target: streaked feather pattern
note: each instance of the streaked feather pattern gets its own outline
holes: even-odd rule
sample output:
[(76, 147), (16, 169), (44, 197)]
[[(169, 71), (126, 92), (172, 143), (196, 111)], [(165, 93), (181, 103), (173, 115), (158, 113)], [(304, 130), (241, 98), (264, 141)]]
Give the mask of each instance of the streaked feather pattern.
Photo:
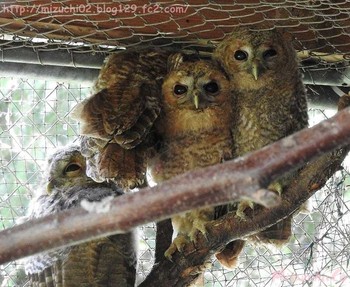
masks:
[[(94, 240), (70, 247), (66, 247), (32, 256), (25, 260), (25, 269), (30, 279), (31, 286), (49, 287), (112, 286), (134, 286), (136, 270), (136, 256), (134, 232), (125, 234), (120, 234)], [(85, 159), (79, 152), (80, 146), (72, 145), (56, 151), (48, 160), (48, 171), (44, 178), (42, 193), (32, 201), (27, 219), (37, 218), (79, 206), (83, 200), (90, 202), (96, 202), (123, 195), (123, 191), (113, 183), (104, 182), (98, 183), (86, 176), (85, 167)]]

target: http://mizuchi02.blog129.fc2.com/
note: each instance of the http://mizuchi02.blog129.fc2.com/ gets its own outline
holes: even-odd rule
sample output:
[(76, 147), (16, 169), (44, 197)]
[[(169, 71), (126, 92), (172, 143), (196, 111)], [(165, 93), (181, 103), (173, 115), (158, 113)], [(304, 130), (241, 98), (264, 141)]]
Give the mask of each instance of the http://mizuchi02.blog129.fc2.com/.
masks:
[(44, 4), (40, 5), (36, 4), (32, 5), (14, 5), (4, 4), (0, 5), (0, 13), (11, 13), (20, 16), (38, 14), (48, 14), (52, 15), (57, 14), (63, 15), (64, 14), (85, 14), (83, 15), (106, 13), (113, 16), (117, 16), (119, 14), (147, 14), (160, 13), (183, 14), (187, 12), (189, 5), (177, 4), (166, 5), (154, 3), (140, 5), (132, 4), (123, 4), (119, 3), (107, 4), (103, 3), (99, 4), (85, 4), (69, 5), (63, 6), (59, 3), (52, 3), (49, 5)]

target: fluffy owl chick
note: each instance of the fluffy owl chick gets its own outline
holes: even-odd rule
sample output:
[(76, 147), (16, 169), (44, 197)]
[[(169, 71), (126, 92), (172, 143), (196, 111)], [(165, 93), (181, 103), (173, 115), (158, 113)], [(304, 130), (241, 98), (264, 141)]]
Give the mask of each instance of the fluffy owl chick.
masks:
[[(30, 279), (30, 286), (60, 286), (64, 287), (97, 286), (134, 286), (136, 270), (136, 254), (133, 233), (128, 233), (101, 238), (74, 246), (39, 254), (25, 259), (25, 269)], [(57, 150), (48, 160), (48, 173), (44, 176), (43, 185), (43, 193), (32, 201), (28, 218), (38, 218), (77, 206), (82, 202), (98, 202), (107, 201), (124, 193), (113, 184), (107, 183), (97, 183), (87, 176), (85, 170), (85, 158), (80, 154), (78, 146), (73, 145)]]
[[(213, 57), (224, 69), (229, 76), (231, 88), (234, 96), (233, 103), (236, 110), (232, 123), (232, 130), (234, 141), (234, 156), (236, 157), (261, 148), (308, 126), (308, 120), (305, 90), (302, 82), (295, 51), (287, 34), (276, 30), (258, 31), (252, 27), (237, 27), (231, 35), (222, 41), (214, 51)], [(258, 235), (259, 240), (280, 244), (289, 240), (291, 233), (291, 217), (281, 223), (272, 227)], [(281, 193), (293, 177), (292, 173), (274, 183), (269, 187)], [(244, 202), (238, 208), (238, 215), (242, 216), (242, 212), (251, 204)]]
[(167, 60), (172, 51), (165, 49), (148, 48), (136, 50), (127, 50), (110, 55), (106, 60), (101, 70), (94, 88), (94, 94), (76, 106), (70, 115), (81, 123), (81, 134), (85, 137), (82, 152), (88, 159), (89, 175), (98, 181), (110, 179), (124, 187), (133, 187), (141, 185), (145, 178), (146, 165), (144, 161), (146, 141), (144, 141), (160, 112), (159, 99), (162, 81), (167, 72)]
[(234, 107), (237, 111), (234, 116), (233, 126), (234, 146), (235, 156), (240, 156), (276, 141), (308, 126), (307, 104), (305, 91), (298, 68), (298, 63), (295, 51), (290, 40), (286, 39), (286, 35), (276, 30), (264, 31), (254, 31), (247, 27), (235, 28), (231, 35), (220, 43), (214, 52), (213, 57), (225, 70), (230, 78), (230, 82), (234, 97)]
[[(156, 124), (156, 130), (161, 139), (153, 158), (149, 162), (149, 174), (157, 184), (185, 172), (219, 163), (232, 157), (231, 108), (231, 97), (228, 79), (223, 71), (210, 61), (186, 59), (183, 54), (176, 54), (169, 58), (169, 72), (164, 81), (162, 88), (162, 112)], [(177, 235), (172, 244), (165, 254), (169, 258), (176, 249), (180, 250), (183, 243), (188, 240), (195, 241), (197, 231), (206, 234), (205, 224), (214, 218), (214, 208), (210, 207), (195, 210), (174, 216), (172, 220), (174, 230)]]

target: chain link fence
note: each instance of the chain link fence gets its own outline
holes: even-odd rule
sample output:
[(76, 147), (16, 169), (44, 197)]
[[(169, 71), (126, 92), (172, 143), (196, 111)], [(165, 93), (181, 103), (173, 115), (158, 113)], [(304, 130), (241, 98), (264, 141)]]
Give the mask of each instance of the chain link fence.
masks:
[[(82, 1), (1, 1), (0, 6), (0, 225), (1, 230), (15, 225), (17, 219), (25, 214), (28, 203), (40, 183), (46, 156), (53, 148), (77, 141), (79, 128), (76, 122), (69, 117), (69, 113), (76, 104), (89, 95), (91, 86), (105, 56), (110, 52), (134, 46), (154, 45), (161, 46), (173, 45), (210, 51), (216, 43), (225, 37), (235, 25), (255, 24), (261, 28), (283, 27), (295, 36), (295, 46), (298, 50), (305, 81), (309, 86), (309, 97), (313, 104), (310, 110), (311, 125), (334, 114), (337, 96), (349, 90), (350, 83), (349, 63), (350, 55), (350, 4), (347, 0), (327, 1), (239, 0), (229, 4), (224, 1), (148, 1)], [(293, 237), (289, 244), (279, 249), (273, 247), (247, 244), (240, 257), (240, 263), (234, 271), (223, 270), (217, 262), (213, 262), (213, 268), (205, 273), (205, 286), (350, 286), (350, 211), (349, 168), (345, 160), (343, 170), (334, 175), (323, 189), (310, 199), (310, 213), (296, 215), (293, 222)], [(140, 226), (138, 282), (142, 281), (152, 267), (155, 243), (155, 225)], [(25, 275), (14, 271), (22, 265), (20, 261), (2, 265), (0, 269), (1, 286), (26, 286)], [(327, 95), (327, 100), (323, 101), (322, 95)]]

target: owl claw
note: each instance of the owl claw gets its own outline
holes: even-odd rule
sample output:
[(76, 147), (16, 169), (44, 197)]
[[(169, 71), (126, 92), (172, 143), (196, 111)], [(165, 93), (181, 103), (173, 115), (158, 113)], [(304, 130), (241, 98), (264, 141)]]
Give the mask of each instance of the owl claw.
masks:
[(238, 205), (235, 217), (242, 221), (246, 221), (246, 216), (244, 212), (249, 206), (250, 209), (254, 209), (254, 204), (253, 202), (248, 200), (241, 201)]
[(195, 242), (196, 240), (196, 236), (198, 233), (198, 232), (202, 233), (202, 234), (208, 241), (207, 236), (207, 231), (205, 226), (206, 222), (202, 220), (194, 220), (193, 223), (193, 227), (190, 233), (189, 232), (189, 237), (192, 242)]
[(164, 255), (168, 260), (172, 261), (172, 255), (177, 251), (181, 252), (183, 251), (183, 247), (189, 242), (189, 240), (185, 235), (179, 234), (173, 241), (168, 249), (165, 251)]
[(280, 196), (281, 196), (283, 191), (283, 187), (281, 183), (277, 182), (275, 182), (271, 183), (268, 187), (268, 189), (276, 193)]
[(208, 240), (207, 235), (207, 231), (205, 226), (206, 222), (199, 219), (193, 221), (193, 227), (191, 231), (186, 235), (182, 234), (178, 234), (169, 247), (165, 252), (164, 255), (168, 260), (172, 261), (172, 254), (173, 254), (177, 251), (182, 252), (185, 245), (192, 242), (196, 242), (196, 236), (198, 232), (202, 233), (204, 237)]
[(169, 248), (166, 250), (164, 254), (165, 258), (166, 258), (170, 261), (172, 261), (172, 256), (176, 251), (177, 249), (176, 245), (172, 244), (171, 244)]

